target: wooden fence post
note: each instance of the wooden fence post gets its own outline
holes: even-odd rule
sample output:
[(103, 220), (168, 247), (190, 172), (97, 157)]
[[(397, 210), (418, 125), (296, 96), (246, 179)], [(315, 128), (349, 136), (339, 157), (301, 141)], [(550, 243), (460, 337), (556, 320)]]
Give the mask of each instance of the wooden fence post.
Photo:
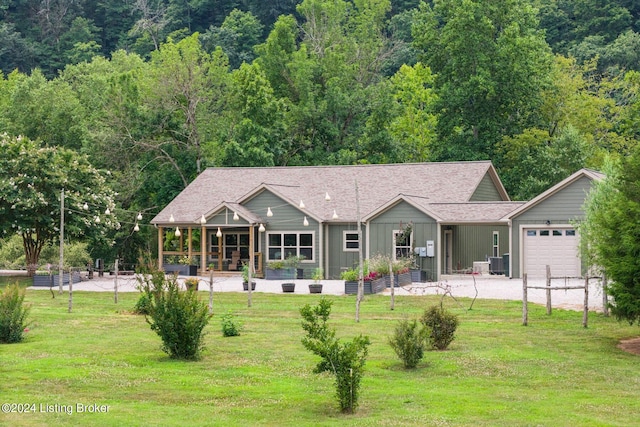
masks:
[(582, 323), (584, 328), (587, 328), (588, 324), (588, 310), (589, 288), (589, 277), (590, 276), (586, 275), (585, 280), (585, 285), (584, 302), (583, 321)]
[(551, 278), (550, 267), (548, 264), (546, 267), (546, 284), (547, 288), (546, 293), (546, 300), (547, 314), (550, 315), (552, 314), (551, 292)]
[(523, 326), (528, 326), (528, 294), (527, 279), (527, 275), (525, 272), (523, 275)]

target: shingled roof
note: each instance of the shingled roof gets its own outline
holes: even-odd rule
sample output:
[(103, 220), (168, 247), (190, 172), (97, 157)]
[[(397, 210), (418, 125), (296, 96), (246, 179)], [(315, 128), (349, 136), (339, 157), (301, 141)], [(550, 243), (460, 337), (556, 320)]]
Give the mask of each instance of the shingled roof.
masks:
[[(359, 188), (361, 217), (366, 217), (394, 200), (406, 200), (426, 212), (439, 212), (448, 221), (449, 212), (457, 212), (454, 217), (474, 222), (474, 211), (483, 220), (498, 219), (517, 207), (510, 203), (473, 203), (479, 209), (471, 210), (460, 205), (466, 205), (487, 173), (493, 181), (504, 202), (508, 202), (509, 198), (490, 160), (469, 162), (415, 163), (399, 164), (336, 166), (209, 168), (204, 171), (151, 221), (158, 225), (168, 225), (172, 214), (176, 224), (197, 224), (202, 215), (213, 213), (218, 207), (239, 204), (263, 190), (271, 191), (296, 207), (302, 199), (306, 207), (305, 211), (312, 217), (322, 221), (331, 221), (334, 209), (339, 216), (339, 222), (353, 222), (357, 220), (355, 189), (356, 180)], [(330, 203), (325, 200), (326, 193), (331, 197)]]

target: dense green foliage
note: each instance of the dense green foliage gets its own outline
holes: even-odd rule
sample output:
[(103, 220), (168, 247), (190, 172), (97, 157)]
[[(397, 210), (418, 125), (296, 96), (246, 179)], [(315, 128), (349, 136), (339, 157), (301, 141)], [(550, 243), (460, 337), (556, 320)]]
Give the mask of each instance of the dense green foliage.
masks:
[(396, 326), (393, 334), (389, 339), (389, 343), (398, 356), (403, 362), (405, 368), (411, 369), (416, 367), (424, 355), (424, 351), (426, 346), (426, 328), (420, 326), (419, 322), (416, 320), (409, 321), (408, 319), (402, 319)]
[(29, 307), (24, 305), (24, 300), (26, 291), (16, 284), (12, 284), (0, 290), (0, 343), (16, 343), (22, 341), (25, 329), (27, 325), (27, 317), (29, 313)]
[(632, 324), (640, 322), (640, 260), (638, 256), (640, 245), (640, 150), (636, 149), (631, 156), (624, 158), (616, 165), (610, 165), (607, 169), (607, 177), (602, 181), (597, 183), (595, 188), (589, 195), (586, 205), (586, 219), (580, 226), (580, 231), (583, 237), (585, 249), (589, 255), (589, 261), (603, 270), (610, 282), (607, 287), (608, 294), (612, 297), (611, 306), (612, 313), (620, 320), (625, 320)]
[(163, 272), (155, 272), (149, 276), (141, 278), (141, 289), (142, 295), (152, 295), (147, 307), (142, 306), (139, 299), (138, 305), (149, 310), (146, 319), (152, 328), (161, 338), (163, 343), (162, 348), (171, 358), (192, 360), (199, 358), (204, 344), (203, 339), (203, 331), (210, 319), (207, 305), (199, 300), (197, 292), (191, 291), (182, 291), (175, 277), (171, 276), (165, 278)]
[(300, 309), (300, 313), (303, 319), (302, 326), (307, 335), (302, 338), (302, 342), (305, 348), (322, 358), (316, 367), (314, 372), (319, 373), (327, 371), (335, 376), (336, 395), (341, 412), (353, 413), (357, 409), (362, 376), (370, 342), (367, 336), (359, 335), (350, 342), (342, 343), (336, 336), (335, 330), (330, 328), (327, 324), (331, 311), (332, 301), (322, 298), (315, 307), (307, 304)]
[(442, 350), (447, 349), (455, 337), (455, 332), (459, 324), (458, 316), (450, 312), (441, 305), (434, 305), (425, 310), (420, 320), (426, 329), (426, 333), (429, 338), (429, 342), (433, 349)]
[[(640, 66), (640, 7), (629, 1), (481, 0), (314, 0), (269, 2), (228, 0), (103, 2), (61, 0), (54, 2), (4, 2), (0, 4), (0, 130), (15, 139), (20, 134), (35, 142), (29, 150), (59, 147), (84, 154), (93, 167), (106, 171), (107, 185), (117, 192), (112, 202), (121, 212), (122, 227), (109, 230), (88, 245), (91, 257), (135, 263), (141, 252), (153, 252), (156, 240), (148, 221), (206, 167), (338, 164), (492, 159), (512, 199), (528, 200), (581, 167), (601, 168), (605, 156), (624, 157), (640, 139), (638, 86)], [(131, 233), (136, 212), (145, 213), (138, 233)], [(3, 218), (0, 228), (12, 233), (11, 222)]]

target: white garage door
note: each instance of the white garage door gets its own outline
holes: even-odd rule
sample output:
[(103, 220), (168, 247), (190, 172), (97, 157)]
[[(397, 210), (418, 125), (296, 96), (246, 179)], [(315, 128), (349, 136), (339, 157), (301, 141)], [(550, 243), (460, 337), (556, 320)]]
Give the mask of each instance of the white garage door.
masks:
[(546, 276), (546, 265), (550, 266), (552, 277), (576, 277), (580, 276), (581, 264), (578, 249), (579, 240), (577, 231), (571, 228), (543, 229), (523, 229), (524, 253), (524, 270), (529, 276), (538, 278)]

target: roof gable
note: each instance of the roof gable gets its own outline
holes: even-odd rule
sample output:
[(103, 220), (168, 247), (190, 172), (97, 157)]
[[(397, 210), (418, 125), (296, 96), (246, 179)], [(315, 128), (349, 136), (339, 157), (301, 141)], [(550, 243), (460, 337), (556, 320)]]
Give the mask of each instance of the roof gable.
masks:
[(524, 204), (507, 215), (506, 218), (513, 219), (522, 214), (539, 205), (583, 178), (586, 178), (592, 180), (601, 180), (606, 176), (599, 172), (588, 169), (581, 169), (539, 195), (528, 202)]

